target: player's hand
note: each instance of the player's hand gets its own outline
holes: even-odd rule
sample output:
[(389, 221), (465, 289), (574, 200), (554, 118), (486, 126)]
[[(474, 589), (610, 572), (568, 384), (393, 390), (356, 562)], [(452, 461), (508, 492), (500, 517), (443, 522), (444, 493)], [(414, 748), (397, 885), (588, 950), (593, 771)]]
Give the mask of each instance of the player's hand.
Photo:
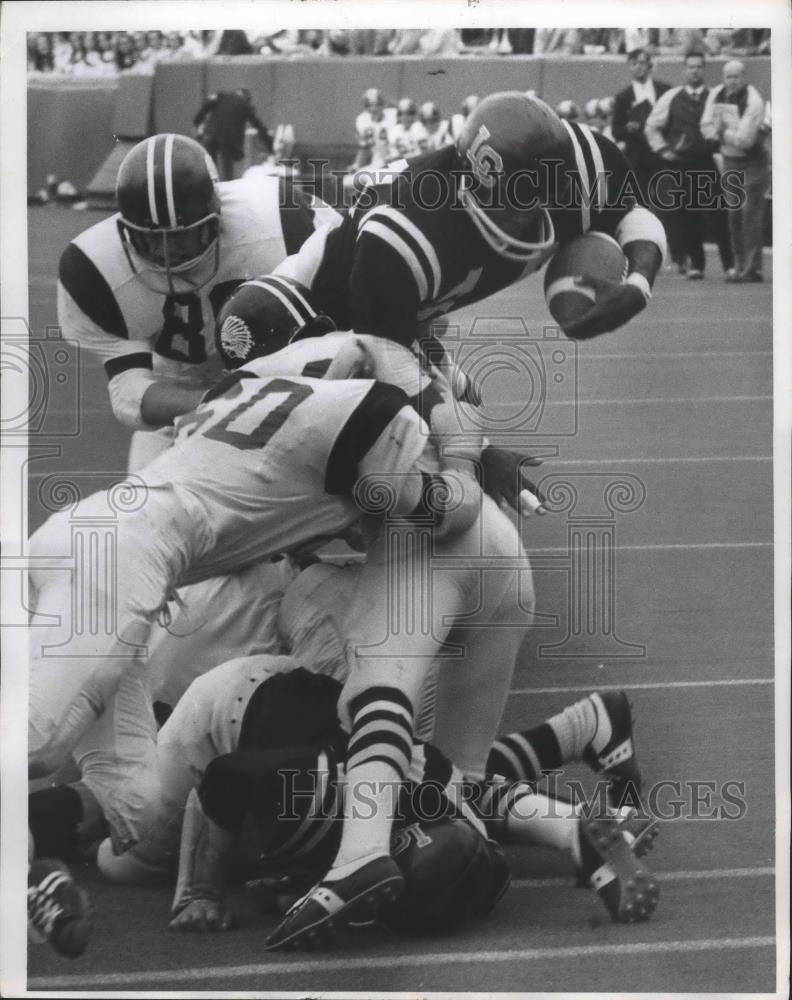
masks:
[(540, 466), (542, 460), (489, 445), (481, 451), (481, 485), (483, 490), (500, 504), (506, 503), (522, 517), (528, 517), (534, 514), (543, 515), (547, 512), (544, 506), (545, 498), (527, 475), (526, 468)]
[(191, 901), (181, 912), (170, 921), (169, 929), (184, 932), (202, 933), (229, 930), (233, 925), (232, 913), (215, 900), (201, 899)]
[(634, 134), (643, 131), (643, 127), (639, 122), (635, 121), (628, 121), (625, 125), (625, 130), (629, 133)]
[(582, 316), (568, 323), (563, 332), (572, 339), (585, 339), (615, 330), (628, 322), (645, 308), (646, 300), (640, 289), (634, 285), (602, 279), (589, 275), (581, 275), (574, 279), (576, 284), (593, 288), (596, 293), (596, 300)]
[(670, 162), (675, 162), (679, 160), (679, 157), (676, 152), (670, 149), (665, 149), (658, 155), (664, 160)]

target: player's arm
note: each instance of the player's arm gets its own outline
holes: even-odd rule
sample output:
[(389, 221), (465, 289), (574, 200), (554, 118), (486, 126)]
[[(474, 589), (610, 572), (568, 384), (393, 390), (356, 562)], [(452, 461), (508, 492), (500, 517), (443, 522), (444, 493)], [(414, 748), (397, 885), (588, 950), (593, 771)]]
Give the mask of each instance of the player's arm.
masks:
[(593, 230), (608, 233), (619, 243), (627, 259), (628, 271), (625, 282), (604, 281), (589, 275), (579, 275), (580, 283), (595, 287), (596, 299), (589, 310), (565, 328), (565, 334), (574, 339), (586, 339), (617, 329), (642, 312), (651, 298), (651, 290), (666, 253), (665, 231), (657, 216), (637, 202), (632, 174), (625, 156), (613, 142), (600, 134), (580, 129), (601, 177), (590, 210), (590, 225)]
[(159, 380), (152, 372), (152, 351), (148, 341), (132, 339), (122, 312), (106, 281), (94, 264), (75, 244), (70, 244), (61, 257), (57, 290), (58, 321), (64, 336), (97, 356), (104, 367), (108, 380), (108, 392), (114, 415), (125, 426), (135, 430), (150, 430), (172, 423), (174, 418), (195, 408), (206, 386)]
[(340, 431), (329, 458), (325, 488), (331, 494), (352, 494), (363, 516), (429, 517), (433, 521), (436, 534), (443, 537), (466, 529), (477, 518), (480, 507), (480, 490), (469, 468), (468, 456), (459, 451), (441, 458), (441, 471), (430, 475), (421, 459), (425, 450), (434, 448), (427, 425), (412, 406), (405, 392), (395, 386), (374, 382), (369, 391)]
[(349, 281), (350, 312), (353, 328), (357, 331), (385, 337), (408, 347), (416, 337), (418, 311), (421, 304), (435, 297), (439, 289), (439, 266), (434, 258), (434, 252), (416, 226), (402, 213), (387, 207), (379, 207), (365, 217), (359, 229)]

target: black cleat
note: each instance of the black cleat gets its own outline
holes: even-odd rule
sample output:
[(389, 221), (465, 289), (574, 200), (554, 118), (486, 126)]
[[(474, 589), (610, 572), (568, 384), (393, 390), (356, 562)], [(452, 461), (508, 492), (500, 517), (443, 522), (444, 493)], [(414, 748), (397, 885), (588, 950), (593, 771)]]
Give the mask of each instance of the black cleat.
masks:
[(630, 806), (637, 808), (641, 805), (640, 794), (643, 782), (634, 749), (633, 734), (633, 722), (630, 704), (624, 691), (596, 692), (589, 696), (597, 714), (598, 723), (596, 736), (584, 751), (583, 759), (592, 769), (605, 775), (609, 779), (608, 800), (610, 805), (615, 808)]
[(66, 957), (77, 958), (85, 951), (91, 933), (93, 917), (93, 908), (87, 893), (78, 885), (65, 865), (57, 859), (45, 859), (31, 861), (28, 873), (27, 911), (29, 936), (36, 943), (49, 942), (56, 952)]
[(292, 906), (284, 919), (266, 941), (267, 950), (286, 948), (321, 948), (327, 946), (331, 933), (339, 927), (372, 920), (382, 904), (397, 899), (404, 889), (404, 879), (397, 863), (388, 854), (374, 859), (344, 878), (328, 882), (320, 882)]
[(646, 921), (657, 907), (659, 896), (659, 887), (654, 875), (634, 854), (616, 819), (592, 819), (580, 818), (579, 839), (581, 862), (581, 873), (587, 877), (590, 886), (597, 892), (615, 923), (628, 923)]

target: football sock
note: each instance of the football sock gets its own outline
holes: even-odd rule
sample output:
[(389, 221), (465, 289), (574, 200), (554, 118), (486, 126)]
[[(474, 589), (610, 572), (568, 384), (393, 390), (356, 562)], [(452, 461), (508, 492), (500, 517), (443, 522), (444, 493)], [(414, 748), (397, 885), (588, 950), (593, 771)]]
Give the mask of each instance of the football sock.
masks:
[(80, 796), (73, 786), (63, 785), (46, 788), (30, 793), (28, 797), (28, 825), (34, 841), (35, 857), (48, 857), (68, 860), (72, 858), (76, 850), (78, 837), (78, 829), (83, 816), (83, 808)]
[(539, 794), (529, 784), (500, 781), (496, 780), (486, 785), (480, 805), (491, 829), (497, 829), (499, 839), (509, 842), (548, 847), (569, 853), (576, 863), (580, 863), (579, 846), (577, 832), (579, 820), (576, 808), (571, 802)]
[(412, 753), (413, 709), (409, 698), (398, 689), (381, 686), (367, 689), (350, 702), (352, 724), (347, 756), (343, 831), (338, 852), (332, 868), (324, 880), (331, 881), (347, 876), (373, 857), (389, 854), (391, 832), (398, 792), (404, 780)]
[(604, 713), (598, 713), (592, 697), (586, 697), (569, 706), (537, 727), (499, 737), (494, 743), (487, 764), (487, 773), (503, 775), (511, 780), (537, 782), (543, 772), (555, 770), (565, 763), (581, 760), (585, 748), (597, 737), (599, 716)]

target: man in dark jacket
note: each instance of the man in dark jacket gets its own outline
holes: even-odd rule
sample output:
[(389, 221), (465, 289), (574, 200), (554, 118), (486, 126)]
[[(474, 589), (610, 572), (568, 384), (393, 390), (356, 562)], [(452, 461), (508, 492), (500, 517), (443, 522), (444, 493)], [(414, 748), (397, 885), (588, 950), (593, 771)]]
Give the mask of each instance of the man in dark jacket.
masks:
[(236, 165), (244, 158), (244, 141), (246, 125), (250, 124), (255, 128), (268, 153), (272, 153), (272, 139), (268, 130), (258, 117), (253, 106), (250, 91), (246, 88), (241, 87), (231, 92), (220, 92), (210, 95), (199, 110), (193, 121), (199, 139), (216, 163), (221, 180), (233, 180), (237, 175)]
[[(724, 270), (728, 274), (733, 271), (734, 257), (729, 237), (725, 212), (720, 202), (722, 192), (719, 175), (713, 159), (715, 144), (702, 136), (700, 124), (709, 91), (704, 82), (704, 53), (690, 50), (685, 57), (685, 84), (666, 91), (655, 104), (646, 121), (645, 135), (650, 147), (661, 159), (667, 175), (673, 177), (676, 194), (675, 203), (668, 216), (675, 234), (671, 244), (689, 260), (687, 277), (694, 280), (703, 278), (705, 266), (704, 248), (705, 225), (709, 216), (712, 221), (712, 234), (717, 242)], [(658, 183), (651, 184), (656, 197)]]
[(612, 128), (614, 140), (621, 145), (638, 181), (642, 194), (646, 197), (650, 179), (657, 168), (657, 158), (648, 143), (644, 131), (647, 118), (660, 97), (671, 88), (668, 83), (652, 80), (652, 58), (643, 48), (629, 52), (627, 58), (633, 82), (614, 97)]

